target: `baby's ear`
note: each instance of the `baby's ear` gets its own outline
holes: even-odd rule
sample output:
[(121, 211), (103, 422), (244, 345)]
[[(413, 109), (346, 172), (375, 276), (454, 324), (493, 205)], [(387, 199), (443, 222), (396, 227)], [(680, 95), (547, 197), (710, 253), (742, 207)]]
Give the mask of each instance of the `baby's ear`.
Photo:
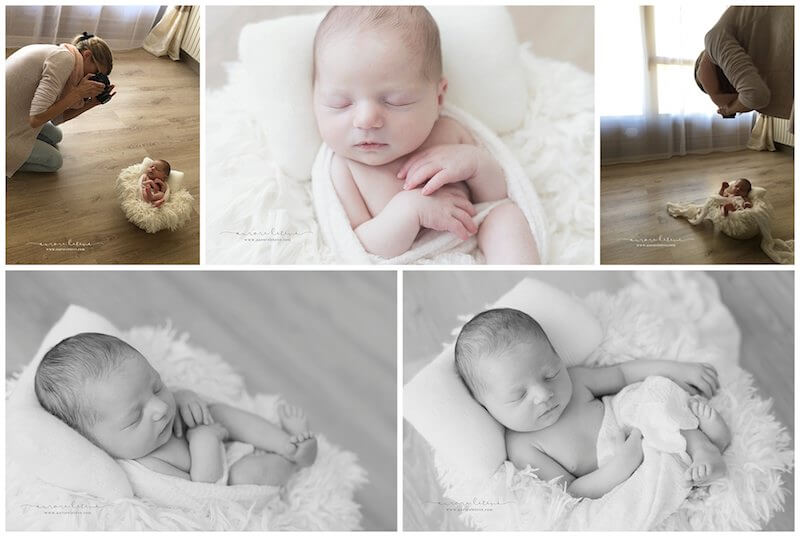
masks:
[(438, 85), (437, 92), (437, 101), (439, 106), (442, 106), (444, 103), (444, 98), (446, 94), (448, 83), (446, 78), (442, 77)]

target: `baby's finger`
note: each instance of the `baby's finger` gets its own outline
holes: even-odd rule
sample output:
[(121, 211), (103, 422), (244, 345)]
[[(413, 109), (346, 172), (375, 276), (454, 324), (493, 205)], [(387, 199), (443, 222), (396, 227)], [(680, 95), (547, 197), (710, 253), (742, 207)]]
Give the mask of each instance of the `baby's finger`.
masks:
[(187, 405), (183, 405), (180, 409), (180, 414), (185, 424), (188, 428), (192, 428), (198, 425), (194, 421), (191, 411)]
[(214, 422), (210, 410), (207, 405), (203, 405), (202, 409), (203, 411), (203, 420), (204, 424), (209, 425), (213, 424)]
[(455, 196), (453, 203), (457, 207), (463, 210), (473, 217), (477, 214), (477, 211), (472, 203), (467, 199), (463, 197), (459, 196)]
[(464, 225), (459, 219), (455, 217), (451, 217), (447, 225), (447, 231), (451, 232), (457, 236), (462, 240), (467, 240), (470, 235)]
[(448, 183), (452, 182), (452, 175), (445, 169), (441, 169), (435, 173), (422, 189), (422, 195), (430, 195), (441, 187)]
[(181, 438), (183, 431), (183, 424), (179, 412), (176, 412), (173, 423), (173, 431), (176, 437)]
[(704, 373), (703, 379), (709, 386), (711, 390), (712, 394), (716, 394), (719, 388), (717, 379), (710, 375)]
[(411, 156), (407, 159), (397, 174), (398, 178), (402, 179), (406, 177), (411, 167), (416, 164), (422, 159), (424, 158), (428, 151), (424, 151)]
[(190, 405), (191, 411), (194, 418), (195, 424), (199, 425), (203, 423), (203, 414), (199, 404), (193, 401)]
[(404, 185), (404, 189), (413, 189), (426, 181), (438, 172), (441, 168), (434, 163), (426, 161), (412, 167), (408, 172), (406, 177), (406, 181)]
[(710, 399), (713, 395), (709, 384), (705, 379), (701, 378), (695, 384), (695, 386), (700, 392), (703, 396)]
[(468, 233), (468, 237), (477, 233), (477, 227), (473, 221), (470, 215), (463, 210), (459, 208), (453, 208), (452, 216), (458, 220), (461, 223)]

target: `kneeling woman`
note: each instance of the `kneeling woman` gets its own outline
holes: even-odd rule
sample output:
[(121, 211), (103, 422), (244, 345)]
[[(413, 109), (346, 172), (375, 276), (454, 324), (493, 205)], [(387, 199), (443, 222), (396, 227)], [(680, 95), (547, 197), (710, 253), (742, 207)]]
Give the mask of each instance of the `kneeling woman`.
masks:
[(17, 171), (36, 172), (52, 172), (61, 168), (62, 158), (56, 146), (62, 138), (61, 130), (55, 125), (75, 118), (100, 103), (95, 98), (105, 90), (104, 84), (90, 79), (96, 73), (110, 74), (113, 64), (112, 52), (105, 41), (100, 38), (84, 33), (73, 40), (72, 44), (53, 45), (37, 44), (23, 47), (6, 59), (6, 176), (11, 178)]

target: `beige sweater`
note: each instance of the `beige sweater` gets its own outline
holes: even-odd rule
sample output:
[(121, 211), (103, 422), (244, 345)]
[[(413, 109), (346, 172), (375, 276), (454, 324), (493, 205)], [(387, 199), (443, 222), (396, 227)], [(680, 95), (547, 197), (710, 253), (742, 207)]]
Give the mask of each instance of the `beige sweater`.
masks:
[(768, 116), (789, 118), (793, 107), (794, 59), (794, 8), (790, 6), (735, 6), (727, 9), (718, 22), (705, 36), (705, 47), (713, 62), (720, 67), (737, 91), (741, 103)]
[[(44, 112), (58, 100), (75, 67), (75, 58), (66, 48), (55, 45), (36, 44), (23, 47), (6, 58), (6, 176), (11, 177), (24, 163), (30, 155), (35, 141), (41, 128), (33, 129), (29, 123), (29, 116)], [(61, 117), (53, 119), (53, 123), (61, 123)]]

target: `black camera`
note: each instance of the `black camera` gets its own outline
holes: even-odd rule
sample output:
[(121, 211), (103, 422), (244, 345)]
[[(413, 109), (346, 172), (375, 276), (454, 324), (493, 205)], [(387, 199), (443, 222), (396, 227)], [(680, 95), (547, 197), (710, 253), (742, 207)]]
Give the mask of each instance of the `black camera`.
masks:
[(109, 78), (105, 74), (97, 72), (89, 78), (91, 80), (102, 83), (105, 85), (104, 91), (95, 97), (101, 104), (105, 104), (111, 97), (111, 84)]

